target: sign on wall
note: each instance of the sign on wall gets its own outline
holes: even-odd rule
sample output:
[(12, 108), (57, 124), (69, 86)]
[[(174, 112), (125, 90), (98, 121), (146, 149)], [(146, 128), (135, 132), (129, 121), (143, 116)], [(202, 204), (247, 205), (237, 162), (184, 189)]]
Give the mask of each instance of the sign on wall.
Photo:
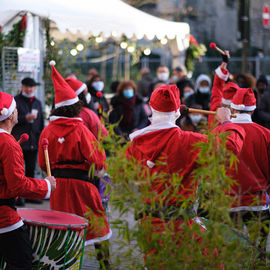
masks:
[(19, 48), (17, 49), (18, 59), (18, 72), (39, 72), (40, 70), (40, 51), (37, 49)]

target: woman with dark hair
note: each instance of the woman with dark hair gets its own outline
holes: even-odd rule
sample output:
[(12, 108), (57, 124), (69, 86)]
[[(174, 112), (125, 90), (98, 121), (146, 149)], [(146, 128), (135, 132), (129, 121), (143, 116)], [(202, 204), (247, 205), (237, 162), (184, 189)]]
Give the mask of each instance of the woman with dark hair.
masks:
[[(95, 110), (99, 110), (100, 105), (101, 103), (102, 112), (103, 112), (107, 113), (109, 110), (109, 105), (105, 97), (104, 96), (104, 82), (101, 76), (99, 75), (94, 75), (91, 79), (87, 84), (88, 90), (90, 93), (92, 97), (94, 105)], [(101, 116), (99, 112), (98, 114), (100, 116)]]
[(94, 184), (94, 176), (100, 176), (104, 169), (106, 157), (104, 150), (100, 149), (99, 144), (95, 137), (85, 126), (82, 120), (79, 116), (82, 108), (82, 101), (79, 100), (75, 92), (64, 80), (54, 67), (52, 67), (52, 75), (55, 91), (55, 109), (52, 110), (49, 124), (42, 132), (40, 137), (38, 163), (42, 170), (46, 172), (46, 164), (41, 143), (43, 138), (47, 138), (49, 142), (49, 153), (52, 172), (57, 181), (57, 187), (52, 193), (50, 203), (51, 210), (54, 210), (76, 214), (83, 217), (88, 213), (89, 224), (86, 235), (85, 245), (94, 244), (98, 252), (97, 256), (102, 267), (109, 265), (108, 256), (108, 249), (102, 252), (100, 242), (109, 239), (111, 235), (111, 231), (108, 223), (98, 190)]
[(78, 97), (82, 102), (82, 108), (80, 113), (79, 116), (83, 121), (86, 127), (93, 133), (97, 140), (100, 137), (108, 136), (108, 132), (104, 125), (103, 125), (95, 112), (88, 107), (90, 103), (91, 99), (91, 95), (88, 91), (87, 86), (83, 83), (82, 82), (72, 78), (66, 78), (65, 80), (73, 90), (74, 90)]
[(109, 116), (109, 122), (113, 124), (120, 121), (118, 126), (116, 127), (115, 132), (120, 135), (127, 135), (136, 130), (146, 127), (150, 123), (144, 109), (144, 104), (142, 98), (138, 95), (136, 93), (137, 88), (134, 82), (130, 80), (125, 80), (127, 81), (122, 81), (119, 85), (117, 89), (117, 95), (111, 100), (111, 104), (113, 107), (113, 109)]

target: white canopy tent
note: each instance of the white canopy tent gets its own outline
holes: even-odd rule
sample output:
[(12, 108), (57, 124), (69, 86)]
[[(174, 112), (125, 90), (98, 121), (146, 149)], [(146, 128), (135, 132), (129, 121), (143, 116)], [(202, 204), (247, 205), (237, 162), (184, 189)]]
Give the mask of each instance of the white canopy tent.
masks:
[[(190, 31), (188, 23), (173, 22), (158, 18), (141, 11), (119, 0), (48, 0), (44, 1), (36, 0), (0, 0), (1, 7), (0, 12), (0, 24), (4, 33), (6, 33), (11, 30), (14, 23), (18, 22), (20, 18), (20, 14), (27, 14), (27, 25), (23, 47), (40, 50), (41, 57), (40, 62), (40, 72), (32, 75), (36, 79), (42, 83), (38, 95), (42, 100), (44, 94), (42, 80), (43, 72), (42, 68), (43, 64), (43, 58), (45, 47), (45, 32), (43, 20), (48, 18), (53, 22), (51, 25), (51, 36), (57, 40), (61, 40), (67, 38), (72, 41), (76, 41), (79, 38), (86, 39), (92, 35), (96, 36), (100, 35), (105, 38), (112, 37), (116, 39), (124, 35), (128, 38), (136, 40), (144, 38), (151, 39), (156, 38), (160, 39), (165, 38), (169, 39), (169, 43), (173, 56), (173, 67), (184, 61), (184, 53), (189, 44), (189, 33)], [(20, 78), (17, 76), (18, 83)]]
[(123, 34), (129, 38), (133, 37), (139, 39), (145, 37), (149, 39), (156, 37), (159, 39), (166, 37), (169, 39), (176, 39), (178, 48), (180, 52), (186, 49), (189, 44), (189, 26), (187, 23), (173, 22), (158, 18), (141, 11), (119, 0), (49, 0), (45, 1), (31, 0), (1, 0), (0, 24), (4, 27), (3, 31), (6, 31), (5, 27), (12, 17), (21, 11), (28, 11), (42, 17), (46, 17), (55, 22), (57, 27), (60, 31), (60, 33), (53, 32), (55, 38), (60, 39), (67, 36), (71, 37), (69, 32), (78, 37), (82, 37), (101, 34), (105, 37), (113, 36), (114, 37), (119, 37)]

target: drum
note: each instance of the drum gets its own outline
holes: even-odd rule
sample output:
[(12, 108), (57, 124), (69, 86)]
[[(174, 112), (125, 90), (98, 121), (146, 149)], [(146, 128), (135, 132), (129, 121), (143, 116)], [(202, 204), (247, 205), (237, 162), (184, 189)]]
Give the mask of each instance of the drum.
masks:
[(17, 209), (18, 212), (29, 229), (30, 239), (32, 246), (34, 259), (33, 261), (34, 269), (71, 269), (69, 270), (81, 269), (87, 225), (87, 221), (82, 217), (72, 214), (56, 211), (33, 209)]

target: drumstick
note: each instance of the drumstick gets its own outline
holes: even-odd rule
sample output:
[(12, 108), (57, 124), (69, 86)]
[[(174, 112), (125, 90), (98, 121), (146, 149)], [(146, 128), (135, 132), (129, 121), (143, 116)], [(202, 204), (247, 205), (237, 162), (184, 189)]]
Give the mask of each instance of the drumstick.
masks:
[[(199, 109), (189, 108), (185, 105), (181, 105), (180, 108), (180, 112), (181, 114), (185, 114), (185, 112), (189, 112), (200, 113), (210, 115), (214, 115), (217, 113), (214, 111), (203, 110)], [(234, 118), (237, 116), (233, 114), (232, 115), (231, 113), (231, 117)]]
[(50, 176), (51, 176), (51, 172), (49, 160), (48, 147), (49, 143), (47, 138), (43, 138), (41, 142), (42, 147), (44, 151), (46, 165), (47, 171), (47, 175)]
[(19, 145), (20, 144), (29, 140), (29, 135), (27, 133), (23, 133), (20, 137), (20, 139), (18, 141)]
[(216, 44), (212, 42), (211, 44), (210, 42), (210, 48), (215, 49), (221, 53), (221, 54), (226, 55), (226, 54), (223, 50), (216, 46)]

